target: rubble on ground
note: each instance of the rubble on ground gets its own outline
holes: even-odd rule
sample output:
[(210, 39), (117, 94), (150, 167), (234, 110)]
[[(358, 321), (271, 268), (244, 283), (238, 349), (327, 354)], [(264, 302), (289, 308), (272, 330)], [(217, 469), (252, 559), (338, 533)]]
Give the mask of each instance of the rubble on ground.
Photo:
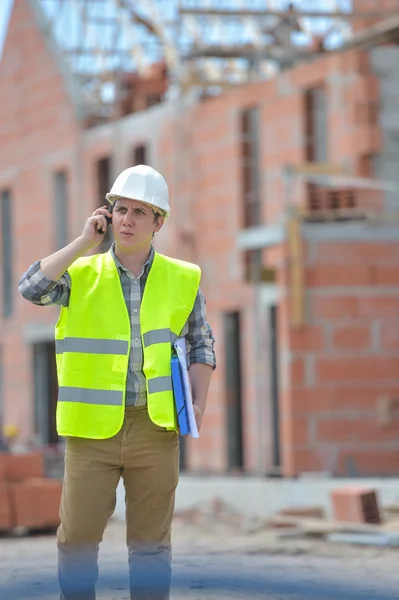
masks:
[(391, 506), (384, 510), (379, 507), (379, 523), (360, 522), (359, 520), (345, 521), (327, 517), (323, 508), (315, 506), (287, 507), (269, 517), (249, 517), (220, 498), (214, 498), (212, 501), (194, 506), (188, 509), (177, 511), (175, 517), (175, 530), (187, 540), (191, 539), (193, 543), (197, 543), (199, 539), (204, 540), (224, 536), (224, 543), (232, 549), (242, 547), (252, 539), (251, 552), (272, 551), (287, 551), (290, 547), (292, 552), (299, 551), (316, 551), (323, 555), (329, 547), (346, 545), (374, 547), (392, 549), (399, 548), (399, 506)]

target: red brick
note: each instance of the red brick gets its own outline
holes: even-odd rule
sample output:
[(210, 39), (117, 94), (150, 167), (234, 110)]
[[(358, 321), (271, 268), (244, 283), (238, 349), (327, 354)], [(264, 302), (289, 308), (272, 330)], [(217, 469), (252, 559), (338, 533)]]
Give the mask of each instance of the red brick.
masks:
[(359, 297), (359, 316), (366, 318), (383, 318), (396, 317), (399, 313), (399, 296), (369, 296), (363, 295)]
[(359, 439), (358, 423), (355, 421), (343, 421), (342, 419), (338, 421), (334, 420), (323, 420), (317, 423), (317, 439), (320, 444), (327, 442), (337, 442), (358, 441)]
[(394, 317), (399, 314), (399, 296), (369, 296), (359, 289), (358, 296), (343, 296), (335, 295), (329, 296), (311, 294), (311, 304), (312, 308), (311, 313), (312, 317), (319, 319), (378, 318), (385, 318)]
[(296, 389), (291, 391), (292, 411), (294, 415), (298, 415), (310, 413), (316, 413), (319, 411), (326, 410), (333, 406), (333, 391), (328, 389), (306, 388)]
[(31, 529), (38, 529), (48, 527), (56, 528), (59, 524), (59, 507), (62, 487), (61, 482), (55, 480), (37, 479), (27, 480), (21, 483), (17, 483), (12, 486), (12, 500), (15, 513), (15, 522), (17, 527), (25, 527)]
[(344, 263), (338, 264), (324, 263), (326, 264), (317, 264), (317, 267), (308, 268), (306, 274), (306, 284), (311, 287), (322, 287), (327, 286), (331, 287), (348, 286), (369, 286), (373, 281), (373, 273), (370, 265), (366, 264), (352, 265)]
[[(374, 269), (374, 280), (376, 284), (390, 286), (394, 286), (399, 285), (399, 265), (377, 265)], [(399, 247), (396, 251), (392, 249), (392, 251), (397, 253), (399, 251)]]
[(368, 326), (362, 326), (336, 327), (333, 332), (333, 337), (332, 341), (334, 348), (341, 349), (365, 349), (370, 347), (371, 341), (371, 333)]
[(12, 482), (20, 482), (32, 478), (44, 476), (44, 464), (43, 455), (39, 453), (31, 453), (33, 454), (9, 455), (7, 463), (8, 467), (7, 472), (7, 481)]
[(360, 411), (357, 420), (340, 418), (334, 419), (322, 419), (317, 422), (316, 434), (318, 442), (322, 443), (327, 442), (357, 442), (367, 444), (371, 439), (373, 442), (396, 441), (399, 435), (399, 425), (397, 422), (394, 426), (388, 427), (381, 427), (375, 418), (370, 419), (368, 416), (363, 416)]
[(290, 455), (285, 457), (284, 466), (284, 473), (288, 476), (294, 476), (299, 474), (302, 472), (306, 472), (310, 471), (317, 472), (324, 470), (321, 459), (317, 451), (310, 449), (295, 449)]
[(295, 447), (304, 447), (309, 441), (309, 421), (308, 417), (303, 417), (301, 418), (293, 418), (291, 422), (291, 433), (292, 437), (290, 443)]
[(399, 382), (397, 386), (384, 386), (384, 388), (373, 389), (369, 387), (362, 386), (354, 388), (334, 385), (333, 388), (318, 387), (297, 389), (291, 391), (290, 396), (292, 403), (292, 416), (298, 416), (302, 414), (324, 412), (330, 412), (346, 410), (376, 410), (378, 399), (382, 393), (390, 397), (399, 397)]
[[(377, 448), (370, 450), (367, 444), (366, 446), (350, 450), (344, 449), (340, 451), (338, 462), (338, 470), (337, 474), (345, 475), (352, 474), (354, 469), (356, 474), (363, 476), (371, 475), (382, 476), (392, 476), (398, 473), (399, 459), (399, 449), (391, 449)], [(351, 473), (348, 473), (348, 464), (350, 464)]]
[(320, 350), (324, 347), (324, 332), (322, 327), (315, 327), (310, 326), (297, 329), (290, 329), (290, 347), (293, 352), (304, 352)]
[(57, 527), (60, 522), (59, 509), (61, 500), (62, 488), (62, 482), (54, 479), (37, 479), (29, 481), (33, 489), (35, 485), (35, 496), (38, 507), (38, 517), (42, 527)]
[(312, 307), (311, 313), (312, 318), (321, 319), (331, 319), (354, 318), (359, 316), (359, 301), (357, 297), (353, 296), (317, 296), (310, 294)]
[(25, 482), (24, 484), (14, 484), (11, 489), (12, 504), (15, 517), (15, 523), (17, 527), (36, 528), (40, 527), (38, 516), (38, 508), (34, 498)]
[(359, 487), (349, 487), (332, 490), (330, 495), (333, 511), (333, 516), (335, 520), (339, 521), (357, 523), (370, 523), (379, 524), (381, 521), (380, 512), (378, 503), (377, 494), (375, 490)]
[(305, 363), (303, 357), (296, 357), (292, 362), (290, 366), (291, 382), (292, 386), (301, 385), (305, 384)]
[(350, 381), (355, 382), (383, 380), (399, 380), (399, 358), (395, 358), (378, 356), (371, 356), (369, 357), (343, 358), (321, 358), (316, 361), (315, 369), (317, 381), (322, 382), (329, 382)]
[(6, 480), (7, 472), (8, 468), (7, 465), (8, 454), (0, 452), (0, 484), (4, 483)]
[(0, 484), (0, 531), (5, 531), (10, 529), (14, 527), (14, 523), (12, 507), (10, 492), (10, 487), (4, 484)]
[(399, 319), (390, 319), (382, 322), (381, 326), (380, 335), (380, 341), (381, 347), (383, 351), (390, 350), (394, 351), (399, 350)]

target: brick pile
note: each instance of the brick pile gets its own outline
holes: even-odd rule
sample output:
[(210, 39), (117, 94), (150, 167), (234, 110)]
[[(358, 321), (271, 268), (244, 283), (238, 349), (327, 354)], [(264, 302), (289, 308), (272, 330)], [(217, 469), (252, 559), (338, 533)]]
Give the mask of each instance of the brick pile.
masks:
[(20, 455), (0, 454), (0, 531), (10, 531), (16, 528), (25, 528), (31, 530), (54, 529), (59, 526), (59, 508), (62, 485), (60, 480), (46, 478), (44, 470), (44, 462), (42, 454), (28, 454)]

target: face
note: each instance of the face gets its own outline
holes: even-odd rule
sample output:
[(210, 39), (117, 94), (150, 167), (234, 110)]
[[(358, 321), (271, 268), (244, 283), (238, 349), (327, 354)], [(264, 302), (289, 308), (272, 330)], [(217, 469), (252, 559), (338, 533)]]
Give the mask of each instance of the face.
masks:
[(116, 200), (112, 216), (113, 231), (117, 245), (126, 251), (133, 252), (137, 250), (145, 249), (151, 245), (153, 234), (159, 231), (163, 225), (164, 219), (160, 216), (156, 219), (152, 208), (141, 202), (134, 200), (121, 198)]

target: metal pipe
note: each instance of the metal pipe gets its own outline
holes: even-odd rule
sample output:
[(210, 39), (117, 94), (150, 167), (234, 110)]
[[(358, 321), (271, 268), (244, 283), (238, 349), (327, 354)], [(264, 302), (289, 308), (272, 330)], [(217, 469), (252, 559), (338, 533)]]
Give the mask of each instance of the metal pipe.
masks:
[(259, 10), (256, 9), (252, 10), (244, 9), (240, 10), (218, 9), (194, 8), (179, 8), (179, 14), (183, 15), (240, 18), (241, 17), (265, 17), (269, 16), (282, 17), (288, 17), (286, 16), (301, 18), (301, 17), (312, 18), (325, 18), (349, 20), (359, 19), (368, 20), (387, 18), (393, 16), (397, 16), (397, 11), (371, 11), (367, 12), (359, 11), (352, 12), (330, 11), (295, 11)]

